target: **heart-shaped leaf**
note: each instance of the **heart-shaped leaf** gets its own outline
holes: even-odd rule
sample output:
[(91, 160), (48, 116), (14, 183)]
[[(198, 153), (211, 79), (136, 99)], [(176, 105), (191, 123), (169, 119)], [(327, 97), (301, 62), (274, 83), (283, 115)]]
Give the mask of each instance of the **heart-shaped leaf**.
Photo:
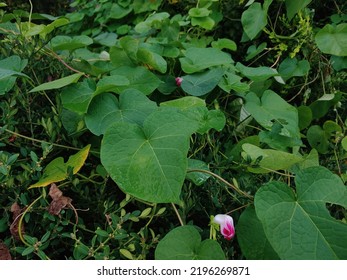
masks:
[(191, 47), (186, 50), (185, 57), (179, 59), (183, 70), (186, 73), (191, 74), (211, 67), (216, 66), (224, 65), (232, 63), (233, 61), (230, 56), (230, 55), (218, 49), (214, 48), (201, 48)]
[(199, 233), (195, 227), (191, 226), (182, 226), (174, 229), (167, 234), (159, 243), (156, 249), (155, 254), (155, 259), (158, 260), (224, 260), (225, 256), (220, 246), (216, 241), (209, 239), (205, 240), (201, 242), (201, 237)]
[(342, 23), (335, 27), (329, 24), (327, 25), (318, 32), (315, 38), (318, 47), (322, 52), (338, 56), (347, 56), (347, 23)]
[(203, 73), (198, 73), (190, 75), (183, 76), (182, 78), (183, 80), (181, 86), (184, 91), (189, 94), (195, 96), (201, 96), (206, 94), (213, 90), (218, 84), (222, 77), (225, 71), (221, 68), (215, 68), (217, 69), (212, 69), (207, 71)]
[(189, 137), (198, 127), (197, 123), (188, 119), (185, 115), (175, 108), (163, 107), (150, 114), (144, 122), (143, 127), (136, 124), (121, 122), (114, 123), (106, 130), (101, 147), (101, 161), (105, 168), (109, 173), (111, 177), (123, 191), (143, 200), (158, 203), (172, 202), (179, 203), (179, 197), (182, 185), (185, 178), (187, 166), (187, 154), (189, 147)]
[(244, 31), (251, 40), (254, 39), (267, 24), (267, 10), (263, 9), (260, 3), (256, 2), (249, 6), (247, 10), (243, 12), (241, 19)]
[(241, 215), (237, 224), (236, 230), (237, 234), (237, 239), (241, 248), (242, 252), (246, 258), (250, 260), (254, 259), (265, 260), (265, 259), (272, 260), (279, 259), (278, 255), (273, 249), (266, 236), (264, 232), (262, 224), (257, 217), (254, 207), (248, 207)]
[(75, 154), (69, 157), (68, 161), (65, 163), (63, 158), (59, 157), (50, 162), (46, 167), (39, 181), (28, 188), (44, 187), (52, 183), (58, 182), (64, 180), (69, 176), (68, 172), (69, 168), (72, 168), (72, 173), (75, 174), (81, 169), (89, 153), (90, 145), (88, 145)]
[(135, 90), (126, 90), (120, 95), (119, 100), (113, 94), (105, 93), (95, 97), (92, 101), (89, 107), (88, 112), (85, 117), (86, 125), (90, 131), (96, 135), (104, 134), (107, 128), (114, 122), (124, 122), (137, 123), (138, 125), (142, 125), (146, 117), (157, 108), (156, 103), (150, 100), (142, 93), (134, 89)]
[(299, 172), (295, 178), (296, 189), (296, 193), (287, 185), (281, 182), (273, 181), (260, 188), (255, 197), (255, 203), (256, 213), (263, 226), (266, 236), (274, 249), (282, 259), (347, 259), (347, 224), (332, 218), (326, 206), (327, 203), (336, 204), (347, 208), (347, 188), (338, 176), (332, 173), (327, 169), (323, 167), (310, 167)]

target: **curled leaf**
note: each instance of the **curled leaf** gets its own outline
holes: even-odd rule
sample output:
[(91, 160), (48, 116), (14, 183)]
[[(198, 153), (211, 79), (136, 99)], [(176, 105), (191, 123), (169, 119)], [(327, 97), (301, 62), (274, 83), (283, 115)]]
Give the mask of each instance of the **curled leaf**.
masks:
[(51, 184), (49, 194), (52, 199), (52, 201), (49, 206), (48, 210), (50, 214), (55, 215), (59, 215), (62, 209), (67, 208), (72, 208), (71, 201), (72, 203), (72, 199), (63, 195), (63, 194), (55, 184)]
[(1, 240), (0, 243), (0, 260), (11, 260), (12, 258), (8, 248), (7, 247)]

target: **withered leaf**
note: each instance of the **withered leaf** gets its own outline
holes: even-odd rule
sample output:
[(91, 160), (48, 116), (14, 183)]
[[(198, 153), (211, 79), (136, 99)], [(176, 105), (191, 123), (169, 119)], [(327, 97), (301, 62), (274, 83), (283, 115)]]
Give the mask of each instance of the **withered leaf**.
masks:
[[(10, 231), (13, 237), (18, 240), (20, 239), (19, 234), (19, 224), (20, 216), (24, 209), (21, 209), (19, 205), (16, 202), (12, 204), (11, 209), (13, 221), (11, 225), (10, 226)], [(24, 224), (22, 224), (21, 227), (21, 234), (24, 235)]]
[(9, 250), (5, 244), (1, 241), (0, 242), (0, 260), (12, 260), (12, 258)]
[(62, 209), (67, 208), (71, 208), (71, 205), (72, 199), (63, 195), (62, 191), (60, 191), (58, 187), (53, 183), (50, 188), (49, 194), (52, 199), (48, 209), (49, 213), (53, 215), (59, 215)]

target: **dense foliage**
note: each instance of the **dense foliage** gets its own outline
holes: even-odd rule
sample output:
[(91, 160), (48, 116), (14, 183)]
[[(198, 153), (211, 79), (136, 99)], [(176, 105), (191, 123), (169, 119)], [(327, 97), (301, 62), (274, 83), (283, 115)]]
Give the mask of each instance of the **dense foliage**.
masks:
[[(53, 10), (40, 10), (35, 1), (0, 3), (0, 238), (0, 252), (4, 258), (25, 259), (347, 259), (347, 105), (347, 1), (235, 0), (127, 0), (99, 1), (74, 0), (57, 2)], [(214, 219), (218, 213), (233, 216), (236, 233), (223, 238)]]

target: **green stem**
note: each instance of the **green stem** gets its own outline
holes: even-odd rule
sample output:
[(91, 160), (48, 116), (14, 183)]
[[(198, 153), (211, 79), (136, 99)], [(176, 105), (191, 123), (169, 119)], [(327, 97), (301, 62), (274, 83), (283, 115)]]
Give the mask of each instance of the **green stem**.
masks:
[(184, 226), (184, 223), (176, 207), (174, 203), (171, 203), (172, 206), (176, 214), (181, 225), (182, 226)]
[(218, 175), (208, 170), (200, 169), (190, 169), (186, 171), (189, 172), (196, 172), (205, 173), (210, 175), (214, 177), (225, 184), (231, 188), (235, 191), (244, 196), (250, 199), (252, 199), (254, 198), (250, 195), (244, 192), (235, 186)]
[(31, 244), (27, 243), (24, 239), (23, 235), (22, 234), (22, 227), (23, 219), (25, 215), (37, 201), (43, 197), (42, 193), (38, 198), (37, 198), (27, 207), (23, 213), (21, 213), (21, 216), (18, 223), (18, 234), (21, 241), (27, 246), (31, 246)]

